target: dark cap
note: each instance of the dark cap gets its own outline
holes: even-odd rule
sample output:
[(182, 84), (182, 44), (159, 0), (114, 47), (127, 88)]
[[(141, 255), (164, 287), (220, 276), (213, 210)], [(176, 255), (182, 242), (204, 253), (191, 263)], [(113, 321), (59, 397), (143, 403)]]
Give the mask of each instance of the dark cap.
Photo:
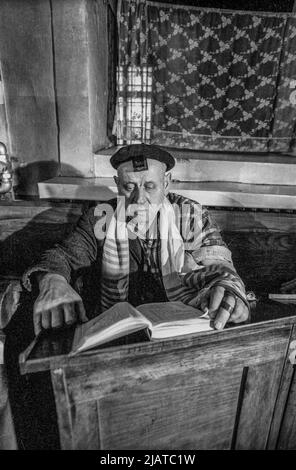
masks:
[(173, 157), (170, 153), (159, 147), (155, 145), (150, 145), (142, 143), (140, 144), (134, 144), (125, 146), (121, 148), (116, 152), (112, 156), (110, 160), (111, 165), (116, 169), (123, 163), (129, 161), (133, 162), (134, 171), (140, 171), (147, 170), (148, 167), (146, 159), (153, 159), (166, 164), (167, 171), (174, 167), (175, 161)]

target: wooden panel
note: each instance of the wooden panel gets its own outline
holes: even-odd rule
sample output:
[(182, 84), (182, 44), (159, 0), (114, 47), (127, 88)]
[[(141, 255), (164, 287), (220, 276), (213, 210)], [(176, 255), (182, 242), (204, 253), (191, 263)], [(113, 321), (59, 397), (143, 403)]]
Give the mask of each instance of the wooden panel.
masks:
[(173, 178), (182, 181), (202, 181), (206, 182), (213, 181), (228, 181), (249, 184), (286, 185), (293, 185), (296, 177), (296, 166), (291, 158), (289, 164), (283, 162), (273, 163), (269, 163), (265, 157), (259, 157), (257, 162), (243, 162), (238, 160), (234, 161), (216, 160), (217, 161), (194, 159), (183, 159), (179, 157), (172, 172)]
[(261, 449), (265, 449), (268, 437), (276, 399), (281, 377), (281, 374), (284, 362), (284, 355), (285, 351), (283, 351), (283, 355), (279, 360), (275, 360), (271, 362), (265, 363), (249, 368), (243, 395), (243, 403), (239, 419), (239, 423), (235, 445), (235, 449), (246, 449), (250, 450)]
[(86, 178), (64, 177), (59, 177), (46, 181), (38, 183), (39, 193), (40, 199), (67, 199), (94, 200), (107, 201), (117, 195), (117, 191), (115, 185), (111, 186), (105, 184), (98, 178)]
[(10, 146), (9, 152), (12, 157), (17, 158), (19, 167), (17, 174), (18, 188), (18, 194), (38, 195), (37, 182), (57, 174), (59, 167), (56, 113), (55, 108), (55, 98), (53, 78), (53, 64), (50, 5), (49, 0), (2, 0), (1, 4), (0, 27), (0, 45), (1, 67), (3, 77)]
[(223, 232), (222, 235), (229, 248), (232, 252), (234, 264), (245, 283), (248, 290), (253, 290), (258, 293), (267, 293), (278, 292), (281, 284), (286, 281), (295, 278), (296, 254), (296, 233), (283, 233), (267, 231), (241, 232)]
[(0, 451), (5, 450), (17, 450), (17, 441), (16, 439), (11, 409), (8, 399), (5, 406), (0, 412)]
[(199, 202), (204, 205), (246, 208), (261, 208), (288, 209), (295, 210), (295, 202), (296, 190), (294, 185), (288, 186), (264, 185), (246, 184), (230, 182), (186, 182), (178, 183), (174, 183), (174, 192)]
[(70, 405), (65, 373), (63, 369), (54, 369), (51, 373), (53, 388), (55, 397), (58, 419), (60, 440), (61, 448), (70, 450), (75, 449), (88, 450), (99, 449), (99, 429), (97, 415), (97, 409), (96, 402), (77, 404)]
[(92, 402), (82, 403), (75, 405), (71, 406), (72, 422), (72, 430), (73, 448), (79, 450), (97, 450), (101, 448), (99, 433), (99, 423), (98, 418), (97, 405), (96, 400)]
[(71, 412), (69, 404), (69, 400), (67, 388), (64, 371), (61, 369), (56, 369), (51, 372), (51, 376), (52, 382), (55, 398), (58, 421), (60, 439), (61, 449), (73, 449), (72, 434), (72, 421)]
[[(296, 174), (296, 167), (295, 162), (292, 156), (274, 155), (268, 155), (235, 153), (229, 154), (225, 152), (218, 153), (179, 149), (168, 149), (172, 154), (176, 160), (176, 165), (171, 171), (173, 179), (179, 181), (194, 182), (192, 181), (205, 182), (234, 182), (246, 184), (287, 185), (294, 185)], [(95, 176), (111, 177), (116, 173), (110, 163), (110, 157), (116, 151), (116, 147), (99, 151), (95, 156)]]
[[(280, 305), (272, 301), (273, 309), (269, 313), (269, 321), (262, 321), (261, 314), (250, 324), (242, 324), (233, 328), (227, 328), (221, 331), (214, 330), (182, 337), (169, 339), (162, 341), (155, 341), (104, 347), (72, 357), (67, 356), (71, 350), (74, 330), (57, 330), (38, 339), (37, 343), (32, 350), (31, 344), (20, 356), (20, 369), (23, 374), (71, 366), (71, 373), (67, 372), (67, 377), (75, 379), (75, 368), (78, 375), (82, 374), (85, 384), (89, 380), (97, 384), (95, 376), (92, 375), (97, 365), (100, 369), (100, 394), (93, 395), (91, 386), (87, 400), (100, 398), (104, 390), (105, 381), (108, 385), (108, 374), (109, 366), (116, 367), (116, 361), (126, 365), (132, 359), (131, 365), (135, 368), (135, 361), (142, 361), (146, 358), (170, 351), (178, 355), (180, 351), (193, 351), (197, 356), (197, 346), (201, 352), (198, 358), (199, 369), (203, 365), (201, 348), (206, 347), (210, 349), (216, 343), (220, 344), (225, 343), (229, 346), (240, 337), (241, 353), (247, 350), (249, 354), (245, 358), (251, 364), (257, 364), (260, 359), (253, 357), (252, 348), (247, 348), (248, 338), (252, 337), (254, 333), (272, 338), (286, 334), (288, 338), (291, 327), (295, 321), (295, 308), (290, 305)], [(136, 385), (134, 374), (127, 374), (126, 383)], [(229, 353), (233, 365), (240, 364), (241, 356), (234, 357)], [(259, 302), (261, 311), (267, 310), (265, 302)], [(209, 357), (219, 361), (219, 354)], [(163, 366), (161, 370), (163, 375), (166, 370)], [(121, 371), (120, 366), (117, 371), (120, 376)], [(223, 361), (219, 366), (224, 367)], [(79, 392), (75, 399), (79, 399)], [(206, 362), (205, 366), (206, 370), (208, 366)], [(108, 365), (107, 370), (104, 365)], [(143, 371), (143, 367), (138, 370)]]
[[(248, 208), (269, 209), (285, 209), (294, 210), (296, 206), (296, 189), (294, 185), (288, 186), (256, 185), (228, 182), (186, 182), (172, 181), (170, 188), (171, 191), (198, 202), (203, 205), (208, 206), (236, 207), (240, 209)], [(116, 192), (116, 187), (113, 178), (106, 178), (102, 177), (92, 178), (88, 178), (86, 182), (82, 181), (81, 178), (62, 178), (58, 177), (39, 183), (40, 198), (52, 198), (57, 199), (62, 198), (77, 199), (75, 198), (94, 200), (100, 199), (101, 200), (106, 199), (107, 188), (110, 192)]]
[[(277, 441), (277, 449), (291, 449), (296, 450), (296, 371), (295, 358), (292, 366), (291, 360), (294, 354), (296, 343), (296, 328), (294, 327), (290, 339), (289, 346), (287, 349), (286, 366), (283, 374), (282, 385), (279, 395), (279, 410), (282, 406), (282, 413), (278, 412), (275, 418), (281, 418), (281, 423), (280, 432)], [(283, 407), (284, 403), (286, 407)]]
[(52, 0), (52, 15), (54, 40), (56, 84), (58, 109), (61, 167), (62, 174), (75, 174), (88, 176), (92, 175), (90, 128), (89, 116), (88, 63), (89, 58), (86, 25), (86, 0)]
[(202, 372), (196, 371), (196, 384), (193, 388), (188, 385), (191, 381), (188, 375), (182, 375), (183, 386), (178, 388), (169, 386), (162, 390), (149, 391), (135, 393), (129, 392), (107, 396), (99, 401), (99, 414), (101, 426), (101, 440), (103, 449), (211, 449), (230, 449), (232, 435), (236, 412), (237, 400), (241, 378), (241, 370), (228, 368), (220, 369), (214, 368), (209, 372)]
[[(268, 449), (276, 449), (279, 437), (279, 433), (285, 412), (285, 409), (289, 394), (292, 381), (293, 380), (294, 370), (289, 360), (290, 349), (289, 347), (292, 341), (296, 341), (296, 329), (294, 325), (291, 334), (289, 344), (287, 344), (287, 348), (284, 367), (282, 373), (280, 385), (279, 389), (272, 423), (268, 440)], [(283, 428), (282, 439), (282, 444), (287, 445), (284, 441), (285, 428)], [(295, 439), (296, 442), (296, 436)]]
[(229, 210), (210, 208), (210, 212), (216, 222), (222, 231), (235, 232), (263, 232), (268, 233), (269, 231), (273, 233), (296, 233), (296, 212), (289, 213), (288, 211), (283, 211), (241, 210), (233, 208)]
[(92, 152), (108, 144), (106, 136), (107, 128), (106, 116), (107, 104), (106, 79), (107, 70), (106, 36), (106, 3), (101, 0), (98, 4), (98, 10), (99, 18), (96, 17), (96, 6), (94, 0), (52, 0), (56, 84), (60, 138), (61, 173), (67, 175), (94, 176), (93, 159)]
[[(199, 341), (192, 345), (193, 337), (187, 339), (188, 345), (175, 349), (183, 340), (176, 340), (119, 348), (86, 357), (68, 358), (68, 366), (58, 370), (60, 389), (55, 388), (56, 398), (64, 441), (63, 447), (77, 444), (80, 448), (95, 445), (96, 439), (100, 439), (101, 447), (107, 449), (151, 449), (172, 448), (226, 449), (231, 447), (235, 425), (238, 421), (237, 447), (249, 448), (264, 447), (269, 431), (278, 385), (290, 335), (291, 326), (266, 330), (264, 325), (254, 326), (199, 336)], [(247, 365), (251, 372), (244, 391), (242, 406), (239, 400), (243, 370)], [(268, 404), (258, 417), (258, 410), (267, 399)], [(90, 437), (81, 437), (90, 425)], [(56, 357), (56, 363), (62, 363), (61, 358)], [(99, 436), (94, 430), (95, 424), (99, 430)], [(80, 428), (80, 412), (83, 416)], [(94, 424), (99, 416), (99, 423)]]
[(88, 0), (86, 7), (87, 14), (86, 23), (88, 37), (89, 59), (89, 85), (90, 129), (92, 151), (94, 152), (109, 145), (109, 141), (107, 138), (107, 131), (108, 75), (108, 66), (109, 56), (107, 22), (107, 2), (104, 0)]
[[(78, 402), (97, 399), (111, 393), (119, 393), (127, 389), (134, 392), (138, 390), (145, 391), (164, 389), (169, 386), (174, 387), (184, 386), (182, 374), (189, 373), (186, 385), (197, 386), (199, 378), (195, 375), (195, 371), (207, 371), (213, 369), (213, 364), (222, 370), (226, 367), (241, 368), (246, 365), (253, 366), (266, 362), (280, 360), (286, 352), (287, 339), (290, 333), (290, 327), (265, 329), (261, 324), (238, 327), (220, 332), (212, 331), (207, 334), (200, 334), (184, 337), (183, 341), (174, 339), (149, 343), (141, 343), (135, 347), (110, 348), (110, 353), (102, 351), (96, 355), (91, 354), (91, 362), (87, 364), (89, 357), (85, 356), (70, 359), (71, 370), (67, 370), (67, 378), (69, 385), (71, 400)], [(97, 371), (98, 363), (100, 372), (98, 377)], [(76, 381), (76, 377), (80, 377), (80, 381)], [(84, 383), (82, 389), (80, 382)]]
[(291, 385), (285, 410), (284, 418), (282, 424), (280, 432), (279, 441), (278, 439), (277, 449), (283, 449), (296, 450), (296, 378), (295, 367), (294, 365), (293, 376), (291, 381)]

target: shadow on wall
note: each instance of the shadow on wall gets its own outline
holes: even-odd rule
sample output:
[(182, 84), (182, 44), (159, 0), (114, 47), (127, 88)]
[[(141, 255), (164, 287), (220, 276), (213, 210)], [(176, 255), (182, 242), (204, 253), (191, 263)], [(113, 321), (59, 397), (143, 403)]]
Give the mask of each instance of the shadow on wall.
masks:
[[(19, 277), (27, 267), (36, 261), (42, 252), (63, 239), (69, 233), (83, 211), (92, 205), (96, 205), (96, 201), (79, 200), (78, 191), (76, 199), (74, 195), (72, 200), (62, 200), (52, 201), (48, 200), (36, 201), (36, 206), (31, 202), (27, 204), (23, 201), (19, 206), (16, 204), (3, 206), (0, 216), (0, 276)], [(35, 162), (17, 170), (17, 176), (19, 183), (17, 195), (31, 193), (33, 188), (38, 195), (38, 182), (58, 175), (59, 165), (55, 162)], [(104, 187), (104, 197), (110, 199), (116, 196), (114, 192)], [(83, 176), (68, 164), (66, 170), (78, 178)]]
[(24, 166), (19, 166), (14, 169), (15, 192), (16, 196), (38, 196), (38, 183), (60, 175), (61, 173), (70, 174), (74, 177), (84, 177), (78, 170), (71, 166), (63, 164), (62, 167), (57, 161), (52, 160), (50, 161), (40, 161), (28, 164)]
[[(86, 177), (75, 168), (66, 164), (59, 165), (56, 161), (41, 161), (28, 164), (26, 166), (14, 168), (14, 191), (16, 198), (32, 197), (34, 198), (39, 197), (38, 183), (61, 175), (71, 175), (71, 177), (81, 178), (82, 183), (85, 178)], [(113, 192), (109, 187), (96, 185), (96, 190), (98, 195), (97, 199), (106, 200), (116, 197), (116, 192)], [(78, 188), (72, 199), (84, 199), (83, 193), (85, 194), (82, 186)], [(61, 199), (63, 199), (63, 195), (61, 195)]]
[[(23, 202), (18, 206), (3, 206), (0, 216), (0, 276), (19, 277), (28, 266), (35, 262), (43, 251), (49, 248), (62, 239), (69, 233), (84, 209), (89, 205), (87, 201), (83, 203), (70, 201), (62, 204), (48, 201), (44, 201), (41, 205), (37, 200), (35, 205), (31, 202), (27, 205)], [(15, 195), (38, 196), (38, 182), (59, 175), (59, 163), (52, 161), (43, 162), (35, 162), (16, 169), (15, 178), (18, 184)], [(68, 166), (68, 170), (73, 171), (73, 175), (80, 176), (82, 175), (73, 168)]]

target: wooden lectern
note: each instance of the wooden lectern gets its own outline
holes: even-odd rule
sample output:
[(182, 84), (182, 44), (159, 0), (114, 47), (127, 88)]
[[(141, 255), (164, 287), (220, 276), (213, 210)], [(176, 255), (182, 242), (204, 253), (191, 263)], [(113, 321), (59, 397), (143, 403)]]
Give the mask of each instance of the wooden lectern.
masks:
[(250, 323), (217, 331), (212, 331), (160, 341), (145, 342), (100, 348), (75, 357), (68, 357), (74, 332), (70, 330), (39, 338), (20, 356), (21, 372), (28, 373), (49, 370), (54, 391), (58, 418), (61, 447), (67, 449), (296, 449), (296, 376), (295, 372), (296, 334), (296, 306), (279, 304), (265, 299), (258, 302)]
[(17, 450), (17, 445), (14, 427), (8, 395), (7, 379), (4, 361), (4, 347), (5, 337), (2, 331), (0, 329), (0, 450)]

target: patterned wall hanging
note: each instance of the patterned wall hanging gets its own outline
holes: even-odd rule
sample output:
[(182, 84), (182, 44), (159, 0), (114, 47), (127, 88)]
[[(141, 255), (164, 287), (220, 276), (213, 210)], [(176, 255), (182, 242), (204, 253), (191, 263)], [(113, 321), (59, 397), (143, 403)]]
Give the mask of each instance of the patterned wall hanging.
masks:
[(120, 143), (143, 141), (171, 147), (216, 151), (275, 152), (291, 152), (294, 148), (296, 117), (296, 15), (291, 13), (256, 12), (209, 9), (158, 3), (144, 0), (120, 0), (118, 10), (119, 42), (119, 82), (115, 131)]

